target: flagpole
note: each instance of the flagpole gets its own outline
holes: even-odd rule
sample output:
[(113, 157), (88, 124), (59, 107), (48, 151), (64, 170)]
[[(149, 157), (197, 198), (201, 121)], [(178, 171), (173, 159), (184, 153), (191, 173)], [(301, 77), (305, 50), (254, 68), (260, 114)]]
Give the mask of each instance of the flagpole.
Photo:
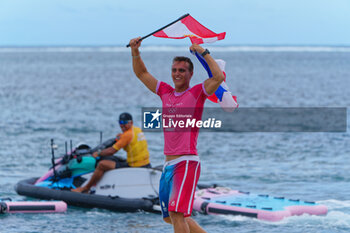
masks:
[[(141, 38), (139, 41), (141, 41), (150, 36), (168, 27), (184, 18), (190, 15), (188, 14), (190, 13), (187, 13), (176, 20), (159, 29)], [(126, 47), (130, 47), (130, 44), (129, 44), (127, 45), (126, 46)]]

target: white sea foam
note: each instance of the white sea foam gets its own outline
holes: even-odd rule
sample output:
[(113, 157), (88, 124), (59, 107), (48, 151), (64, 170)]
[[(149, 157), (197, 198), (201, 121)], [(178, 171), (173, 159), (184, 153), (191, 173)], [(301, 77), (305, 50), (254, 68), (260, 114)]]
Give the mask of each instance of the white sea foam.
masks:
[(112, 47), (114, 46), (106, 47), (77, 47), (71, 46), (73, 47), (0, 47), (0, 53), (31, 53), (44, 52), (53, 53), (51, 52), (58, 53), (65, 53), (84, 52), (129, 52), (129, 49), (122, 47)]
[[(206, 46), (209, 50), (219, 52), (350, 52), (350, 47), (344, 46), (216, 46)], [(4, 53), (43, 52), (108, 52), (130, 52), (130, 49), (123, 46), (105, 46), (87, 47), (67, 46), (65, 47), (0, 47), (0, 53)], [(167, 52), (186, 51), (190, 50), (188, 46), (143, 46), (142, 49), (143, 52)]]
[(313, 226), (318, 225), (327, 226), (331, 228), (333, 227), (350, 228), (350, 214), (339, 211), (331, 211), (325, 216), (321, 216), (304, 214), (299, 216), (293, 216), (285, 218), (283, 220), (275, 222), (271, 222), (248, 217), (238, 216), (223, 215), (221, 217), (229, 221), (235, 222), (256, 221), (268, 225), (289, 225), (291, 224), (296, 225), (300, 225), (307, 226), (305, 225)]
[(328, 226), (328, 228), (339, 228), (337, 227), (343, 228), (347, 228), (347, 230), (350, 226), (350, 214), (339, 211), (332, 211), (328, 213), (327, 216), (308, 216), (313, 218), (318, 221), (315, 222), (319, 222), (322, 226)]
[(322, 204), (327, 206), (329, 210), (333, 210), (345, 208), (350, 208), (350, 200), (339, 200), (332, 199), (328, 200), (325, 200), (316, 202), (319, 204)]
[(257, 219), (252, 218), (239, 215), (222, 215), (219, 217), (221, 217), (229, 221), (241, 222), (255, 220)]
[(213, 51), (226, 52), (350, 52), (350, 47), (343, 47), (321, 46), (229, 46), (227, 47), (213, 47), (212, 49)]

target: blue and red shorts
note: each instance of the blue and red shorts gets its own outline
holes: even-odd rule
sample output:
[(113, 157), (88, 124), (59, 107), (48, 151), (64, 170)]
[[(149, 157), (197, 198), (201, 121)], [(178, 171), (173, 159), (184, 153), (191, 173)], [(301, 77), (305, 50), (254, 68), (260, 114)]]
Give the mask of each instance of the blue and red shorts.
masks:
[(163, 171), (160, 181), (159, 192), (160, 203), (163, 216), (163, 218), (169, 217), (169, 212), (171, 211), (183, 213), (185, 218), (191, 215), (197, 183), (200, 175), (200, 162), (198, 156), (181, 156), (181, 157), (167, 162), (164, 164)]

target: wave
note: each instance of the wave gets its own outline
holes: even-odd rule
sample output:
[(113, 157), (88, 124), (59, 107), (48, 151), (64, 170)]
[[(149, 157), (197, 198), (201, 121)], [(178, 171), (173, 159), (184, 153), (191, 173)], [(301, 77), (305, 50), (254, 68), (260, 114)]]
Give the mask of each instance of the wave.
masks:
[(350, 200), (339, 200), (331, 199), (329, 200), (325, 200), (316, 202), (319, 204), (322, 204), (327, 206), (329, 210), (334, 210), (346, 208), (350, 208)]
[(283, 220), (276, 222), (271, 222), (252, 218), (240, 216), (234, 216), (226, 215), (216, 217), (218, 218), (222, 218), (230, 222), (258, 222), (259, 224), (279, 226), (288, 226), (292, 225), (295, 227), (300, 227), (301, 230), (306, 226), (309, 230), (315, 228), (334, 229), (338, 228), (350, 230), (350, 214), (344, 212), (338, 211), (331, 211), (325, 216), (320, 216), (304, 214), (300, 216), (293, 216), (285, 218)]
[[(350, 47), (346, 46), (216, 46), (205, 46), (212, 51), (221, 52), (346, 52), (346, 53), (350, 52)], [(92, 47), (67, 46), (61, 47), (0, 47), (0, 53), (22, 53), (51, 52), (59, 53), (90, 52), (130, 52), (130, 49), (123, 46), (100, 46)], [(146, 46), (142, 47), (142, 52), (167, 52), (188, 51), (190, 47), (186, 46)]]

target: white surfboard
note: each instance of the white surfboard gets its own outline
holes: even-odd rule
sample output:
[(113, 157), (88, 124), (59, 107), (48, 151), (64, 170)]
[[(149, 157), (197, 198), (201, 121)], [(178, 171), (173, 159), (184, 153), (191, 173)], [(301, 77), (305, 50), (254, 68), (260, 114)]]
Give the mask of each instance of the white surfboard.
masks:
[(120, 168), (106, 172), (96, 186), (95, 194), (116, 197), (116, 196), (124, 198), (153, 198), (158, 197), (159, 182), (161, 175), (161, 171), (150, 168)]

